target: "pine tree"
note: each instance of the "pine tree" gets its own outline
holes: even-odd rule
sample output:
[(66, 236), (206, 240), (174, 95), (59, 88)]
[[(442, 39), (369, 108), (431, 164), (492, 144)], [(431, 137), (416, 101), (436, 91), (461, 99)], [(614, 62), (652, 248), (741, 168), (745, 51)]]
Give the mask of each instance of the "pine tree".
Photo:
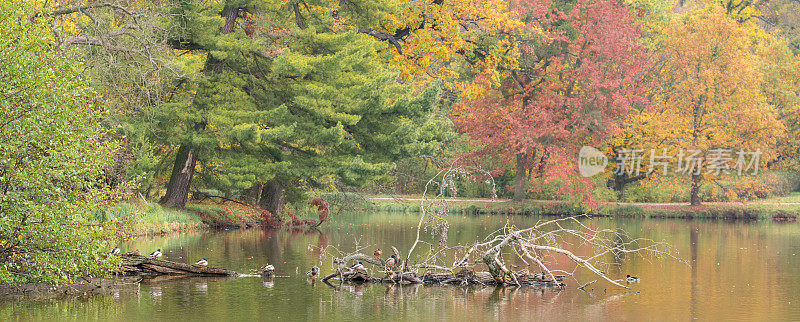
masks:
[(187, 26), (179, 46), (205, 56), (204, 68), (194, 78), (181, 81), (179, 94), (159, 109), (157, 132), (153, 136), (176, 151), (167, 191), (161, 202), (170, 207), (184, 208), (196, 170), (203, 183), (233, 196), (249, 191), (261, 191), (257, 199), (268, 211), (279, 212), (283, 203), (283, 191), (301, 180), (312, 181), (324, 175), (334, 174), (346, 184), (357, 185), (392, 168), (394, 160), (414, 152), (421, 146), (419, 125), (426, 120), (436, 96), (435, 88), (413, 96), (408, 87), (397, 82), (397, 73), (387, 69), (378, 56), (373, 38), (353, 31), (335, 32), (295, 19), (279, 9), (283, 5), (256, 1), (231, 1), (209, 7), (201, 2), (186, 1), (176, 11), (178, 19), (174, 23)]

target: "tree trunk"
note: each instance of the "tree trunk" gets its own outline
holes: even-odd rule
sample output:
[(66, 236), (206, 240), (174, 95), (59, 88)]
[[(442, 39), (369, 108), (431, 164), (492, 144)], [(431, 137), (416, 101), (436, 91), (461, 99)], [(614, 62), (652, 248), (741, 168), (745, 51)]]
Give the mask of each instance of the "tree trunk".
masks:
[[(183, 143), (179, 148), (178, 152), (165, 196), (159, 201), (162, 205), (173, 208), (184, 209), (187, 199), (197, 160), (197, 155), (195, 149)], [(239, 13), (239, 8), (225, 7), (220, 15), (225, 19), (225, 25), (220, 28), (220, 34), (226, 34), (234, 31), (236, 19)], [(204, 73), (221, 73), (222, 64), (209, 53), (207, 59), (204, 68)], [(194, 125), (194, 130), (199, 131), (205, 129), (206, 121), (204, 120)]]
[(700, 197), (699, 195), (702, 177), (702, 175), (700, 174), (692, 174), (692, 182), (690, 196), (691, 205), (700, 205), (701, 203)]
[(614, 190), (617, 192), (619, 201), (623, 201), (624, 199), (625, 178), (625, 174), (616, 174), (615, 172), (614, 177)]
[(167, 188), (167, 192), (160, 201), (161, 204), (167, 207), (180, 209), (184, 209), (188, 198), (189, 191), (195, 170), (197, 158), (194, 148), (187, 145), (181, 145), (179, 149)]
[(263, 184), (257, 183), (250, 188), (244, 191), (242, 195), (240, 196), (240, 200), (249, 204), (253, 206), (259, 206), (260, 204), (263, 187)]
[(617, 194), (619, 201), (624, 201), (624, 193), (625, 187), (629, 184), (637, 181), (642, 180), (647, 178), (647, 173), (631, 177), (625, 173), (619, 174), (614, 172), (613, 180), (609, 184)]
[(526, 188), (525, 187), (526, 174), (527, 170), (526, 168), (527, 164), (526, 163), (527, 159), (525, 153), (517, 153), (516, 158), (516, 171), (514, 185), (514, 190), (513, 201), (524, 201), (525, 199)]
[(227, 6), (222, 9), (221, 16), (225, 19), (225, 23), (220, 29), (220, 34), (227, 34), (233, 32), (235, 28), (236, 24), (235, 22), (239, 15), (240, 8), (236, 7), (231, 7)]
[(281, 213), (285, 204), (284, 197), (284, 193), (285, 187), (276, 178), (263, 185), (260, 201), (260, 207), (270, 212), (271, 214), (276, 215)]

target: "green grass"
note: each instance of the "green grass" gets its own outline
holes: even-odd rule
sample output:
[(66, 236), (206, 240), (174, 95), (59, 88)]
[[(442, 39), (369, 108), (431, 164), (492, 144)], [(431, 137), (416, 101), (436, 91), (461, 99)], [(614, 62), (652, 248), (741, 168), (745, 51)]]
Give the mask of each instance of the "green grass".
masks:
[(164, 233), (176, 231), (204, 228), (206, 226), (197, 214), (189, 212), (161, 207), (158, 203), (120, 203), (98, 211), (94, 215), (93, 221), (99, 223), (103, 223), (112, 221), (123, 222), (130, 234), (135, 235), (144, 235)]
[[(800, 205), (775, 205), (741, 204), (691, 206), (679, 205), (657, 205), (604, 204), (592, 209), (584, 205), (563, 201), (539, 201), (529, 200), (522, 202), (505, 201), (501, 202), (473, 201), (462, 201), (449, 203), (449, 212), (456, 214), (499, 214), (522, 215), (565, 216), (588, 214), (598, 216), (622, 217), (659, 218), (697, 218), (720, 219), (746, 219), (753, 220), (757, 219), (794, 220), (800, 215)], [(420, 201), (394, 200), (372, 200), (373, 205), (370, 210), (378, 211), (401, 212), (418, 212), (420, 208)], [(789, 197), (800, 198), (800, 194)]]
[(753, 202), (766, 203), (800, 203), (800, 192), (793, 192), (785, 196), (772, 197), (764, 199), (760, 199)]

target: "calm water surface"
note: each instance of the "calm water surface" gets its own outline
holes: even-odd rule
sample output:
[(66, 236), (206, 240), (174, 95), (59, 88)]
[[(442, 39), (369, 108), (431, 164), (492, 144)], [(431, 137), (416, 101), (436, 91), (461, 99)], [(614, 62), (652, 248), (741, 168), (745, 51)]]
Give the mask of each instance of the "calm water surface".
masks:
[[(343, 214), (317, 232), (295, 232), (283, 230), (255, 230), (191, 233), (137, 239), (124, 246), (123, 250), (139, 249), (146, 253), (160, 247), (168, 260), (192, 262), (205, 256), (212, 265), (247, 272), (268, 262), (275, 265), (279, 276), (269, 280), (258, 277), (223, 278), (181, 277), (160, 278), (114, 287), (108, 294), (64, 297), (54, 299), (14, 298), (0, 300), (0, 320), (115, 320), (136, 321), (197, 319), (202, 320), (388, 320), (597, 320), (601, 319), (622, 320), (800, 320), (800, 230), (800, 224), (755, 223), (625, 219), (592, 219), (585, 222), (601, 228), (620, 228), (633, 235), (671, 242), (680, 250), (680, 256), (693, 263), (688, 266), (675, 261), (649, 261), (638, 258), (624, 263), (610, 274), (622, 277), (629, 273), (643, 279), (628, 294), (598, 282), (589, 293), (576, 290), (576, 282), (571, 281), (563, 291), (526, 287), (516, 288), (431, 286), (345, 285), (307, 282), (304, 272), (316, 263), (326, 274), (332, 271), (330, 257), (324, 258), (318, 247), (352, 251), (356, 245), (367, 246), (369, 253), (376, 246), (386, 250), (393, 244), (405, 252), (413, 241), (417, 216), (398, 214)], [(450, 215), (449, 244), (473, 242), (505, 224), (506, 217), (466, 217)], [(537, 217), (511, 217), (519, 227), (537, 222)], [(576, 278), (583, 282), (594, 279), (586, 273)]]

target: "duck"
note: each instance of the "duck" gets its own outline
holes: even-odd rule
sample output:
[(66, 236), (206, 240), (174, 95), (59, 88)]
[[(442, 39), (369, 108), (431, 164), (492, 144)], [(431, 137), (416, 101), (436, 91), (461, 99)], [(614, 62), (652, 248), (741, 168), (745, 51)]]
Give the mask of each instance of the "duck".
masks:
[(311, 270), (306, 273), (307, 277), (311, 279), (314, 279), (316, 276), (318, 272), (318, 268), (315, 266), (311, 268)]
[(120, 248), (115, 246), (111, 251), (110, 254), (115, 255), (119, 255), (121, 253), (121, 249)]
[(380, 258), (382, 254), (382, 250), (379, 248), (377, 249), (373, 252), (374, 257), (379, 259)]
[(202, 258), (204, 259), (198, 260), (195, 264), (195, 265), (204, 266), (208, 266), (208, 260), (206, 258)]
[(351, 268), (358, 272), (365, 273), (367, 272), (365, 267), (362, 262), (358, 262), (358, 263), (351, 266)]
[(273, 265), (269, 264), (265, 265), (266, 266), (261, 267), (262, 273), (264, 275), (269, 276), (273, 274), (275, 270), (275, 268)]
[(629, 283), (636, 283), (640, 281), (641, 280), (637, 277), (631, 276), (632, 275), (627, 275), (626, 278), (626, 282)]
[(527, 269), (524, 269), (520, 270), (518, 274), (520, 275), (518, 276), (527, 276), (529, 273)]
[(397, 260), (396, 255), (392, 254), (390, 258), (385, 261), (387, 267), (390, 268), (394, 267), (397, 263)]
[(163, 255), (160, 249), (157, 249), (157, 250), (151, 253), (150, 254), (151, 257), (158, 258), (162, 256)]

